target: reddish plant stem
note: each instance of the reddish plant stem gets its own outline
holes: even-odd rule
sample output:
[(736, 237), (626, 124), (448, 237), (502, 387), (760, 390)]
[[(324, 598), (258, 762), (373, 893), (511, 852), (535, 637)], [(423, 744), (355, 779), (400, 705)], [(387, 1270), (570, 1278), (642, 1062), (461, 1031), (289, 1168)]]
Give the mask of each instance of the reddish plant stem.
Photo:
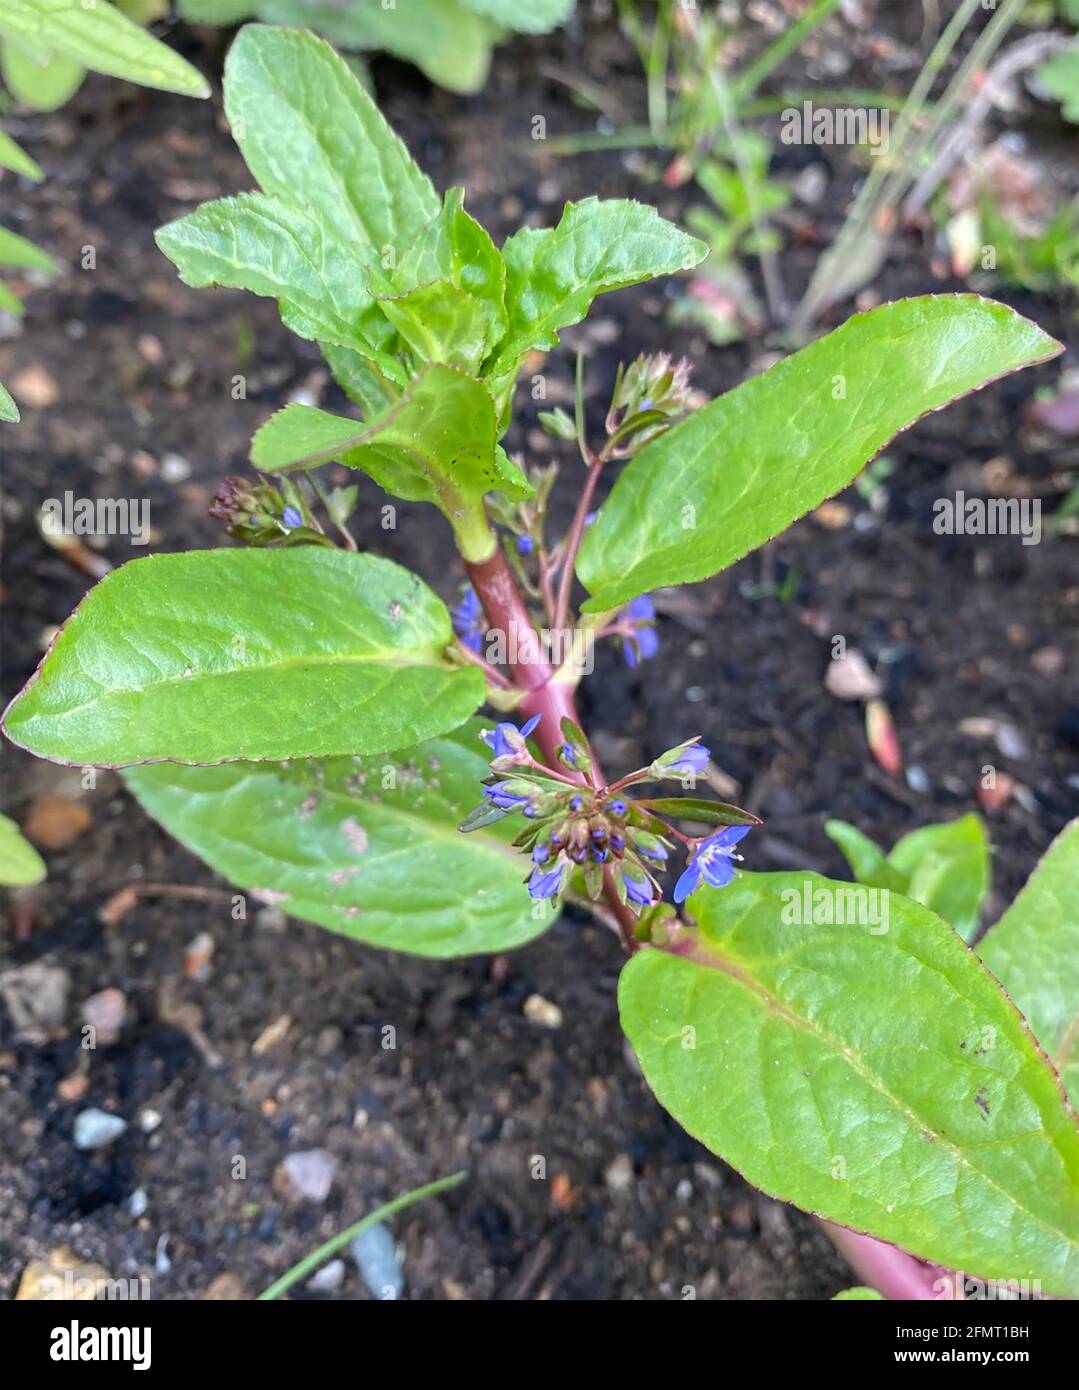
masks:
[(860, 1280), (879, 1291), (886, 1299), (896, 1301), (924, 1301), (940, 1298), (940, 1273), (937, 1267), (926, 1264), (900, 1249), (871, 1237), (828, 1222), (821, 1222), (823, 1228)]
[(605, 455), (601, 454), (591, 463), (586, 481), (580, 496), (564, 550), (553, 624), (556, 630), (568, 626), (569, 601), (574, 575), (576, 555), (579, 549), (597, 482), (605, 460)]
[[(567, 718), (579, 725), (572, 685), (553, 679), (556, 670), (546, 661), (536, 631), (502, 549), (498, 550), (485, 562), (465, 562), (467, 573), (490, 625), (504, 634), (513, 682), (526, 693), (519, 710), (526, 720), (537, 714), (542, 716), (534, 735), (550, 767), (558, 767), (558, 753), (564, 740), (561, 730), (562, 719)], [(638, 948), (635, 938), (636, 916), (620, 901), (610, 869), (604, 869), (604, 895), (611, 911), (618, 922), (625, 948), (631, 953)], [(597, 780), (603, 782), (603, 776), (590, 749)], [(583, 785), (586, 779), (578, 773), (578, 779)]]

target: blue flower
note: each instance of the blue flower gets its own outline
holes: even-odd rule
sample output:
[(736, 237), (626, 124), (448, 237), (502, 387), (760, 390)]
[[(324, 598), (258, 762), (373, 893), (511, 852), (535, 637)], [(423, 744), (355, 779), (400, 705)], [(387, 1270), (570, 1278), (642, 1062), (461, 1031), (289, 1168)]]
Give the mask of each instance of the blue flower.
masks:
[(511, 722), (499, 722), (493, 731), (483, 730), (480, 736), (492, 750), (494, 760), (502, 758), (512, 758), (524, 751), (526, 739), (540, 721), (541, 714), (536, 714), (523, 725), (520, 730)]
[(471, 586), (467, 586), (457, 607), (451, 610), (451, 619), (454, 632), (468, 648), (477, 653), (482, 650), (487, 624), (479, 598)]
[(545, 870), (538, 866), (534, 869), (528, 882), (528, 889), (532, 898), (537, 899), (555, 898), (561, 890), (565, 867), (563, 862), (557, 862), (553, 868)]
[(717, 889), (727, 886), (735, 876), (731, 862), (735, 847), (749, 831), (749, 826), (728, 826), (706, 838), (697, 845), (686, 868), (678, 880), (673, 893), (675, 903), (681, 903), (704, 882)]
[(625, 873), (624, 878), (628, 898), (630, 902), (642, 906), (649, 906), (653, 901), (653, 889), (651, 884), (647, 879), (639, 880)]
[(633, 600), (622, 609), (619, 621), (632, 627), (632, 635), (623, 640), (623, 654), (627, 664), (632, 669), (636, 668), (640, 661), (654, 658), (659, 649), (659, 640), (654, 628), (655, 610), (652, 599), (647, 595), (641, 595)]
[(669, 764), (665, 770), (671, 772), (690, 775), (697, 775), (703, 772), (711, 757), (710, 750), (705, 746), (698, 743), (684, 750), (678, 759), (673, 763)]
[(627, 809), (625, 801), (617, 799), (610, 802), (608, 806), (609, 811), (614, 815), (620, 817), (624, 817), (626, 813)]
[(531, 554), (535, 548), (535, 544), (531, 536), (525, 535), (519, 535), (516, 541), (516, 547), (518, 554), (525, 556)]
[(293, 506), (286, 506), (282, 514), (282, 523), (286, 528), (291, 529), (302, 526), (303, 522), (303, 517), (299, 510)]
[(560, 756), (562, 760), (570, 766), (575, 768), (577, 765), (574, 747), (568, 743), (564, 743), (560, 749)]
[(543, 864), (550, 856), (550, 848), (548, 844), (542, 842), (534, 846), (531, 856), (534, 863), (539, 864)]
[(491, 800), (497, 808), (510, 811), (516, 810), (528, 803), (530, 796), (530, 792), (517, 792), (510, 790), (512, 783), (503, 781), (484, 788), (483, 795)]

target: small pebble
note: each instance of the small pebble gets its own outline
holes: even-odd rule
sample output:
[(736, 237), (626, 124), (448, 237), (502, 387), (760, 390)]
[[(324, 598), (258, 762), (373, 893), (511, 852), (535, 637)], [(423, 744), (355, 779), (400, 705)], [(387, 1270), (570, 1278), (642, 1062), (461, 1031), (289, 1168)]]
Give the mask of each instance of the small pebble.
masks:
[(148, 1207), (148, 1198), (145, 1190), (140, 1188), (134, 1191), (128, 1199), (127, 1208), (130, 1215), (136, 1219), (144, 1215)]
[(276, 1186), (287, 1194), (300, 1199), (316, 1203), (324, 1202), (331, 1189), (337, 1167), (337, 1159), (326, 1150), (315, 1149), (290, 1154), (278, 1168)]
[(528, 997), (523, 1006), (523, 1012), (528, 1021), (552, 1030), (561, 1028), (563, 1020), (563, 1013), (557, 1005), (537, 994), (533, 994)]
[(85, 1151), (97, 1150), (108, 1146), (121, 1136), (128, 1128), (127, 1122), (120, 1117), (96, 1108), (91, 1108), (80, 1112), (76, 1117), (74, 1124), (74, 1141), (76, 1148)]
[(334, 1259), (321, 1268), (307, 1283), (307, 1287), (311, 1292), (329, 1294), (337, 1292), (343, 1283), (346, 1270), (345, 1262), (341, 1259)]
[(90, 996), (83, 1002), (82, 1009), (83, 1023), (94, 1029), (94, 1042), (98, 1045), (107, 1046), (116, 1041), (120, 1034), (126, 1015), (126, 998), (123, 992), (116, 988), (107, 988)]
[(144, 1108), (138, 1115), (138, 1126), (143, 1133), (150, 1134), (160, 1126), (162, 1119), (160, 1113), (151, 1108)]
[(930, 780), (924, 769), (916, 764), (905, 769), (905, 780), (912, 791), (921, 794), (927, 793), (930, 788)]
[(166, 482), (184, 482), (191, 476), (191, 465), (187, 459), (177, 453), (168, 453), (162, 456), (160, 463), (160, 475)]
[(385, 1301), (399, 1298), (404, 1288), (404, 1280), (398, 1259), (395, 1243), (390, 1233), (382, 1223), (376, 1223), (356, 1236), (350, 1246), (351, 1253), (368, 1289), (375, 1298)]
[(605, 1180), (609, 1189), (614, 1193), (619, 1194), (627, 1192), (633, 1183), (634, 1173), (632, 1161), (628, 1154), (622, 1153), (617, 1156), (607, 1167), (605, 1171)]

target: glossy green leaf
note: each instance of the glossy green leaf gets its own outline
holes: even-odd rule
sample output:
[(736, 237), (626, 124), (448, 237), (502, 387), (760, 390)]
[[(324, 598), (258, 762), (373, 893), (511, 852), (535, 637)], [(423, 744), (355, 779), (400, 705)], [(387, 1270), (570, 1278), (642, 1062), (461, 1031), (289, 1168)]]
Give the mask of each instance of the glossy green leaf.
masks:
[(48, 55), (40, 59), (11, 39), (0, 41), (0, 71), (5, 85), (18, 102), (40, 112), (53, 111), (64, 105), (79, 87), (84, 79), (86, 70), (83, 65), (55, 54)]
[(963, 294), (901, 300), (862, 314), (700, 410), (644, 448), (625, 468), (583, 542), (576, 571), (591, 595), (587, 611), (611, 610), (653, 588), (703, 579), (727, 567), (847, 485), (889, 440), (923, 415), (1014, 370), (1056, 356), (1061, 345), (1005, 305)]
[(483, 384), (445, 365), (432, 365), (423, 371), (398, 403), (366, 425), (304, 405), (289, 404), (258, 430), (252, 444), (252, 463), (266, 473), (310, 467), (335, 459), (367, 473), (385, 490), (406, 500), (434, 502), (455, 522), (462, 509), (474, 514), (485, 492), (499, 490), (513, 497), (525, 497), (531, 491), (526, 479), (497, 445), (493, 402)]
[(890, 864), (907, 878), (905, 893), (947, 921), (969, 942), (979, 930), (982, 904), (989, 889), (991, 868), (990, 847), (984, 824), (978, 815), (969, 814), (946, 823), (922, 827), (902, 837), (894, 846), (888, 857)]
[(448, 190), (442, 212), (418, 238), (396, 270), (388, 273), (378, 299), (379, 307), (420, 361), (442, 363), (476, 374), (487, 355), (505, 333), (507, 322), (505, 303), (506, 266), (486, 230), (463, 209), (463, 189)]
[(765, 1192), (946, 1266), (1001, 1280), (1040, 1279), (1045, 1293), (1079, 1295), (1079, 1129), (1052, 1071), (1008, 998), (956, 934), (929, 910), (896, 894), (862, 901), (869, 891), (806, 874), (741, 875), (725, 890), (702, 889), (688, 904), (699, 926), (681, 931), (669, 949), (642, 948), (624, 966), (618, 990), (622, 1023), (657, 1099), (694, 1136)]
[(159, 89), (195, 97), (207, 98), (211, 90), (202, 75), (178, 54), (134, 23), (105, 0), (99, 0), (88, 6), (81, 0), (4, 0), (0, 10), (0, 31), (36, 53), (53, 54), (95, 71)]
[(344, 49), (381, 50), (417, 65), (434, 83), (451, 91), (467, 94), (479, 91), (487, 78), (495, 29), (490, 22), (457, 0), (397, 0), (391, 9), (377, 3), (349, 4), (346, 8), (327, 0), (310, 4), (307, 0), (261, 0), (259, 16), (274, 23), (296, 25), (313, 29)]
[(155, 235), (159, 248), (174, 262), (184, 283), (196, 288), (219, 286), (246, 290), (278, 301), (283, 322), (299, 336), (349, 348), (385, 375), (405, 381), (403, 369), (377, 346), (381, 326), (387, 329), (367, 290), (364, 267), (316, 218), (295, 207), (260, 194), (243, 194), (203, 204), (194, 213), (161, 227)]
[(477, 720), (450, 734), (389, 758), (347, 758), (279, 764), (233, 763), (212, 768), (160, 764), (127, 770), (125, 780), (144, 806), (166, 829), (228, 879), (253, 892), (266, 894), (286, 911), (372, 945), (436, 958), (508, 950), (536, 937), (554, 920), (549, 909), (537, 916), (523, 880), (528, 864), (509, 844), (512, 828), (492, 828), (464, 837), (455, 828), (488, 772)]
[(0, 130), (0, 169), (8, 169), (35, 182), (40, 182), (44, 176), (40, 167), (13, 139)]
[(310, 33), (250, 24), (235, 38), (227, 57), (224, 84), (226, 114), (248, 167), (264, 192), (302, 210), (319, 223), (324, 238), (336, 238), (351, 256), (364, 260), (393, 248), (397, 261), (441, 206), (435, 190), (340, 56), (327, 44)]
[(989, 931), (978, 948), (983, 961), (1006, 988), (1057, 1069), (1074, 1105), (1079, 1106), (1079, 820), (1073, 821), (1058, 835), (1009, 909)]
[(0, 225), (0, 266), (9, 266), (27, 269), (33, 269), (54, 273), (58, 268), (52, 258), (34, 243)]
[(636, 804), (666, 817), (702, 824), (759, 826), (763, 821), (751, 813), (730, 804), (698, 798), (680, 797), (637, 800)]
[(381, 414), (396, 397), (393, 386), (381, 372), (371, 366), (362, 352), (320, 340), (319, 346), (335, 380), (350, 399), (360, 407), (365, 419)]
[(46, 877), (46, 867), (40, 855), (34, 847), (23, 835), (16, 823), (7, 817), (0, 814), (0, 887), (28, 887), (40, 882)]
[(448, 667), (442, 655), (452, 636), (448, 610), (417, 576), (386, 559), (306, 546), (292, 550), (227, 550), (153, 556), (131, 562), (100, 581), (65, 625), (37, 672), (6, 712), (3, 729), (15, 743), (40, 756), (68, 763), (113, 766), (163, 759), (206, 764), (233, 759), (274, 759), (388, 751), (455, 728), (481, 704), (486, 689), (479, 670)]
[(831, 1301), (884, 1301), (883, 1296), (877, 1290), (864, 1286), (855, 1286), (837, 1293)]
[(825, 825), (825, 832), (841, 850), (858, 882), (868, 886), (886, 888), (892, 891), (903, 892), (907, 886), (907, 877), (890, 865), (887, 857), (879, 845), (854, 826), (840, 820), (828, 820)]
[(18, 423), (21, 417), (19, 410), (14, 400), (4, 386), (0, 382), (0, 421), (10, 423)]
[(859, 882), (904, 893), (946, 920), (969, 942), (980, 927), (981, 908), (989, 888), (991, 870), (990, 847), (983, 822), (977, 815), (969, 814), (949, 822), (922, 827), (900, 838), (886, 858), (878, 846), (854, 827), (840, 821), (829, 821), (824, 829), (843, 852)]
[(467, 8), (490, 19), (506, 29), (531, 33), (547, 33), (564, 23), (574, 11), (576, 0), (527, 0), (527, 4), (519, 0), (462, 0)]
[(593, 197), (567, 204), (557, 228), (519, 230), (502, 247), (507, 269), (508, 332), (489, 371), (496, 377), (515, 371), (520, 360), (530, 349), (554, 347), (561, 330), (584, 319), (595, 296), (692, 267), (708, 253), (705, 245), (658, 215), (653, 207), (625, 199), (601, 200)]

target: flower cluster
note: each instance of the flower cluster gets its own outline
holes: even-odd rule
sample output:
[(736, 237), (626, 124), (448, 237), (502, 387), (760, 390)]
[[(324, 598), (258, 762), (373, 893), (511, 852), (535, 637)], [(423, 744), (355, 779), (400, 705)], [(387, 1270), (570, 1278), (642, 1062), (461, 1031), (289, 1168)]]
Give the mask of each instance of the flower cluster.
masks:
[[(570, 888), (595, 900), (612, 890), (637, 916), (663, 899), (657, 875), (664, 873), (679, 841), (688, 849), (688, 863), (675, 885), (674, 900), (680, 904), (703, 883), (719, 888), (734, 878), (735, 847), (757, 820), (744, 811), (716, 802), (633, 799), (627, 791), (643, 782), (682, 779), (704, 772), (710, 753), (696, 738), (665, 752), (651, 764), (608, 786), (597, 783), (585, 736), (573, 722), (564, 719), (558, 760), (567, 771), (545, 766), (534, 758), (526, 742), (542, 716), (536, 715), (520, 728), (507, 721), (481, 734), (493, 754), (482, 801), (461, 824), (461, 831), (474, 831), (518, 812), (528, 823), (513, 843), (532, 860), (526, 883), (533, 899), (554, 899)], [(723, 828), (703, 837), (687, 836), (660, 817), (664, 816), (719, 823)]]
[(635, 452), (668, 429), (689, 408), (691, 363), (684, 358), (673, 364), (669, 353), (651, 355), (641, 355), (624, 370), (620, 367), (607, 420), (607, 431), (622, 453)]
[(229, 536), (253, 546), (267, 546), (289, 541), (312, 541), (320, 544), (323, 539), (307, 527), (301, 507), (290, 501), (270, 483), (229, 475), (218, 488), (209, 509), (209, 515), (224, 522)]

